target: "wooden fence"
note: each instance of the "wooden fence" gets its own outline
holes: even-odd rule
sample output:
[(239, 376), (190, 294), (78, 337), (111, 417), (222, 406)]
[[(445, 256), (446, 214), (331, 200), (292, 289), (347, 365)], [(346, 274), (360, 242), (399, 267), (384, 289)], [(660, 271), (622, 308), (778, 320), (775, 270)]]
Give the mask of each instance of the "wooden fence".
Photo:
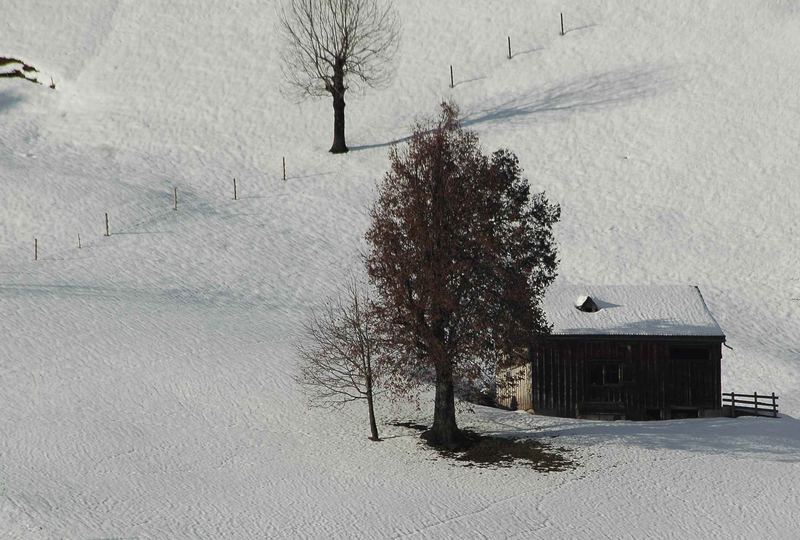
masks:
[(778, 417), (778, 409), (777, 400), (779, 399), (774, 392), (768, 395), (755, 393), (748, 394), (729, 392), (731, 393), (723, 393), (723, 407), (728, 407), (731, 418), (741, 415), (762, 416), (766, 415), (774, 417)]

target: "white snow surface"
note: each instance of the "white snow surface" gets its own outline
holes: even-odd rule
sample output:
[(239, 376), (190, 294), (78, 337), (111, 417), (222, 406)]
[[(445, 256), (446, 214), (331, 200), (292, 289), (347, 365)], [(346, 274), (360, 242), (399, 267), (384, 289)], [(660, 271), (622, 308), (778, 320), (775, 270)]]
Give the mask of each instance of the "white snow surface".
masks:
[[(563, 285), (557, 282), (546, 292), (543, 306), (554, 335), (622, 335), (645, 336), (691, 336), (724, 337), (724, 333), (708, 309), (698, 288), (687, 285), (621, 285), (599, 286)], [(575, 307), (586, 302), (587, 297), (591, 298), (600, 310), (596, 312), (585, 312)]]
[[(187, 0), (5, 0), (0, 21), (0, 55), (23, 58), (54, 79), (58, 89), (0, 79), (0, 535), (9, 538), (249, 538), (253, 537), (442, 538), (795, 538), (800, 524), (800, 321), (800, 91), (800, 5), (794, 0), (535, 0), (397, 0), (405, 29), (392, 85), (348, 100), (349, 155), (328, 155), (333, 120), (329, 100), (295, 103), (282, 94), (274, 1), (195, 2)], [(413, 431), (387, 425), (390, 420), (430, 421), (430, 394), (414, 405), (378, 403), (382, 443), (368, 442), (364, 409), (355, 406), (339, 411), (312, 409), (294, 381), (296, 335), (302, 321), (358, 262), (376, 183), (388, 166), (388, 145), (406, 137), (413, 121), (450, 97), (458, 102), (468, 127), (477, 131), (487, 151), (506, 146), (518, 155), (534, 190), (544, 190), (564, 211), (557, 232), (564, 284), (697, 284), (728, 339), (722, 362), (724, 391), (779, 393), (782, 418), (703, 419), (645, 423), (576, 421), (477, 408), (460, 412), (460, 425), (486, 433), (534, 437), (567, 448), (580, 466), (572, 472), (541, 474), (522, 467), (492, 470), (457, 466), (419, 445)], [(232, 200), (231, 178), (237, 177), (240, 200)], [(506, 36), (511, 36), (514, 58), (506, 60)], [(172, 211), (172, 187), (178, 188), (179, 210)], [(286, 156), (288, 181), (281, 180), (281, 157)], [(559, 36), (559, 12), (564, 12), (566, 35)], [(33, 238), (39, 239), (39, 261), (33, 262)], [(449, 89), (449, 65), (454, 67), (456, 87)], [(112, 235), (102, 236), (107, 211)]]

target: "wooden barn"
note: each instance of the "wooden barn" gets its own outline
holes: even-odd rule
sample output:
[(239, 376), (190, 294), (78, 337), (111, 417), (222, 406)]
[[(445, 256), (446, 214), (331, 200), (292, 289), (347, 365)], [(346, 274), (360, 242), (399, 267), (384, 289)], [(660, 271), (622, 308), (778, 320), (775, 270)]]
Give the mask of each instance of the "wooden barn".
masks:
[(506, 407), (531, 411), (538, 414), (568, 417), (643, 420), (714, 416), (721, 413), (721, 349), (726, 337), (707, 307), (698, 288), (691, 286), (554, 286), (547, 293), (543, 303), (548, 320), (553, 326), (551, 335), (536, 340), (528, 347), (528, 364), (514, 371), (516, 383), (498, 390), (498, 401)]

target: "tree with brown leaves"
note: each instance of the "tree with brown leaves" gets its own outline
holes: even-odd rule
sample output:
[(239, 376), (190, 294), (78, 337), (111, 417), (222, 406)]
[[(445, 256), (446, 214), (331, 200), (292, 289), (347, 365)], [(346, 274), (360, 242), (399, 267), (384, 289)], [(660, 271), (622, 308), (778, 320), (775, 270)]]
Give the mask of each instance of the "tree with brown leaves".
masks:
[(493, 377), (498, 363), (510, 365), (519, 361), (519, 349), (527, 347), (535, 336), (550, 332), (540, 302), (546, 288), (556, 276), (557, 256), (551, 227), (560, 219), (560, 206), (549, 203), (543, 192), (532, 195), (515, 155), (507, 150), (498, 150), (488, 157), (482, 153), (477, 135), (462, 128), (455, 105), (442, 104), (439, 118), (417, 125), (408, 143), (390, 150), (391, 167), (379, 187), (379, 198), (371, 212), (372, 222), (366, 237), (372, 248), (367, 258), (367, 271), (377, 292), (376, 313), (386, 348), (383, 360), (393, 386), (403, 391), (432, 379), (435, 385), (434, 420), (426, 436), (431, 444), (457, 446), (463, 439), (455, 418), (455, 385)]
[(374, 313), (370, 308), (369, 297), (365, 287), (359, 284), (356, 279), (350, 278), (346, 283), (342, 292), (334, 298), (328, 299), (321, 310), (313, 313), (309, 321), (305, 324), (303, 339), (297, 346), (301, 364), (296, 381), (309, 391), (312, 405), (338, 408), (355, 401), (365, 401), (368, 409), (371, 440), (380, 441), (375, 418), (374, 398), (378, 377), (378, 371), (374, 361), (378, 353), (378, 344)]
[(286, 45), (282, 55), (284, 79), (303, 97), (329, 95), (333, 98), (334, 120), (334, 137), (330, 153), (343, 153), (348, 151), (345, 138), (345, 92), (351, 88), (377, 87), (389, 81), (392, 73), (391, 62), (398, 46), (400, 30), (399, 19), (392, 5), (382, 0), (286, 0), (279, 14)]

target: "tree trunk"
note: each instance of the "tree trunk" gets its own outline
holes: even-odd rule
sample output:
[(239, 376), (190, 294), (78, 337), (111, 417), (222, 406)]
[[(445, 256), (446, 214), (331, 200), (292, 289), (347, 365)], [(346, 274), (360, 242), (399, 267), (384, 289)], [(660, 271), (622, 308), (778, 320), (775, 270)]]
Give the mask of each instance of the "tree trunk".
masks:
[(371, 435), (370, 440), (375, 441), (380, 441), (380, 439), (376, 423), (374, 410), (373, 395), (370, 388), (367, 395), (367, 399), (369, 415), (369, 419)]
[(334, 137), (332, 147), (330, 148), (330, 152), (335, 154), (340, 153), (345, 153), (349, 151), (345, 141), (345, 101), (343, 96), (337, 97), (335, 94), (333, 99), (334, 117)]
[(349, 150), (346, 144), (345, 133), (345, 97), (344, 74), (343, 70), (336, 67), (334, 69), (333, 85), (331, 92), (333, 98), (334, 120), (334, 137), (332, 146), (329, 151), (334, 154), (341, 153), (345, 153)]
[(453, 381), (452, 366), (448, 360), (437, 365), (436, 374), (434, 417), (433, 425), (425, 437), (431, 444), (449, 447), (455, 447), (464, 441), (461, 433), (457, 426), (455, 412), (454, 385)]
[(375, 418), (372, 381), (372, 373), (370, 361), (368, 357), (367, 361), (366, 380), (366, 396), (368, 407), (371, 436), (370, 439), (373, 441), (379, 441), (381, 440), (378, 432)]

